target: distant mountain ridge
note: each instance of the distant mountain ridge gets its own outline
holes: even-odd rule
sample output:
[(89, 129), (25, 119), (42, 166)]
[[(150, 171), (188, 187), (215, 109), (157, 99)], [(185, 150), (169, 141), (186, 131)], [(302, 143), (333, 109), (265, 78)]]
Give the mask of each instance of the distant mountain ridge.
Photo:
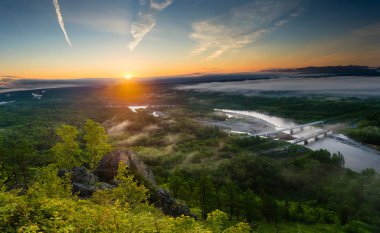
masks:
[(380, 76), (380, 67), (359, 66), (353, 65), (350, 65), (346, 66), (330, 66), (318, 67), (312, 66), (299, 68), (271, 69), (264, 70), (261, 72), (288, 72), (306, 74), (322, 74), (338, 76)]

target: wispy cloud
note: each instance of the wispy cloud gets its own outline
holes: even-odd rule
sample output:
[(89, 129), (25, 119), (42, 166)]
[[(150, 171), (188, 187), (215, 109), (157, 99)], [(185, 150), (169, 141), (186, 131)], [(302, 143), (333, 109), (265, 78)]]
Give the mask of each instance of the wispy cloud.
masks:
[(371, 24), (366, 26), (352, 31), (352, 33), (354, 36), (361, 37), (375, 37), (373, 36), (379, 37), (380, 35), (380, 23), (375, 23), (377, 24)]
[(158, 0), (150, 0), (150, 7), (155, 10), (160, 11), (164, 10), (166, 8), (173, 3), (173, 0), (166, 0), (162, 1)]
[(289, 22), (290, 19), (297, 17), (300, 13), (300, 2), (297, 0), (291, 0), (287, 1), (281, 0), (256, 0), (254, 2), (235, 9), (222, 16), (208, 20), (192, 23), (193, 31), (189, 36), (197, 42), (197, 47), (191, 53), (191, 55), (199, 55), (207, 53), (207, 60), (214, 59), (231, 50), (242, 48), (256, 41), (265, 34), (273, 31)]
[(174, 0), (149, 0), (149, 4), (147, 0), (139, 0), (140, 6), (144, 8), (143, 10), (138, 13), (138, 17), (136, 21), (132, 23), (130, 32), (132, 36), (133, 40), (128, 44), (129, 49), (133, 51), (140, 43), (149, 32), (155, 27), (156, 23), (156, 18), (157, 14), (172, 4)]
[(156, 20), (154, 16), (150, 14), (142, 13), (140, 11), (138, 21), (133, 23), (131, 26), (131, 31), (130, 31), (134, 40), (130, 42), (128, 46), (130, 50), (134, 50), (138, 44), (142, 41), (146, 34), (147, 34), (153, 29), (156, 24)]
[(53, 0), (53, 2), (56, 12), (58, 20), (58, 21), (63, 32), (65, 37), (66, 42), (67, 42), (70, 47), (72, 46), (69, 38), (65, 29), (64, 21), (61, 13), (59, 4), (58, 0)]

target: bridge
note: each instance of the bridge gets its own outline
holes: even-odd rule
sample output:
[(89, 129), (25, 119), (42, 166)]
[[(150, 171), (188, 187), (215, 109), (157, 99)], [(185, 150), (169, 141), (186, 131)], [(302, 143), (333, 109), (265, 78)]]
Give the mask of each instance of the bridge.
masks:
[(303, 131), (305, 127), (317, 125), (320, 125), (324, 123), (324, 121), (316, 121), (311, 123), (299, 125), (294, 126), (280, 129), (268, 132), (258, 133), (260, 134), (256, 134), (253, 136), (261, 136), (268, 137), (272, 135), (275, 135), (281, 132), (288, 131), (290, 131), (290, 134), (294, 134), (294, 132), (296, 129), (300, 129), (300, 131)]
[(308, 140), (314, 138), (315, 141), (319, 140), (319, 136), (322, 135), (326, 138), (329, 133), (332, 133), (332, 130), (326, 129), (304, 136), (299, 138), (297, 138), (290, 143), (297, 144), (303, 142), (305, 146), (306, 145), (309, 143)]

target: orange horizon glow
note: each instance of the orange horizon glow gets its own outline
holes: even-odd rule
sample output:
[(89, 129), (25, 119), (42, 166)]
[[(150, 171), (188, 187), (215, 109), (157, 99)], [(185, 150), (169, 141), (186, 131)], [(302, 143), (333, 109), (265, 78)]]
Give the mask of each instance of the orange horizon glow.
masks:
[[(181, 69), (182, 67), (173, 68), (169, 71), (166, 69), (152, 69), (142, 70), (138, 72), (108, 71), (100, 70), (99, 71), (95, 70), (91, 72), (85, 71), (84, 72), (63, 70), (65, 71), (48, 71), (42, 72), (37, 71), (11, 72), (0, 74), (0, 77), (16, 77), (30, 79), (69, 79), (92, 78), (119, 78), (128, 80), (130, 79), (159, 78), (180, 76), (197, 76), (193, 74), (225, 74), (257, 72), (268, 69), (277, 69), (296, 68), (310, 66), (330, 66), (343, 65), (341, 66), (350, 65), (367, 65), (369, 64), (352, 63), (348, 61), (341, 63), (327, 63), (318, 61), (318, 62), (312, 64), (306, 63), (302, 63), (298, 65), (293, 64), (278, 66), (275, 65), (258, 67), (251, 67), (247, 64), (243, 64), (237, 68), (227, 68), (226, 64), (220, 65), (224, 69), (216, 68), (206, 68), (202, 67), (191, 69), (189, 68), (185, 69)], [(372, 67), (376, 67), (375, 63)]]

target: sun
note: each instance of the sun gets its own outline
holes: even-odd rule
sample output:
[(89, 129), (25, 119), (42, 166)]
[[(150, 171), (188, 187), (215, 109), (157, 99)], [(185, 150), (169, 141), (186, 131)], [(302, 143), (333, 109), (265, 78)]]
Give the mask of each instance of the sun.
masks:
[(130, 73), (128, 73), (124, 75), (124, 78), (128, 80), (132, 79), (133, 77), (134, 76)]

